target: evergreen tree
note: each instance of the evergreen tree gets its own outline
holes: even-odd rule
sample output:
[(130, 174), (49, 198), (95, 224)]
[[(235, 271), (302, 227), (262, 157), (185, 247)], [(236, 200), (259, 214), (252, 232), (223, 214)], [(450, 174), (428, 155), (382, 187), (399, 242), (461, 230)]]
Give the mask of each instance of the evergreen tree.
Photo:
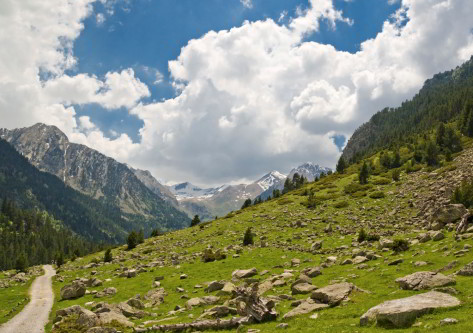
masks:
[(359, 175), (359, 183), (363, 185), (368, 183), (369, 174), (369, 170), (368, 166), (366, 162), (364, 162), (360, 170)]
[(56, 265), (59, 269), (64, 263), (64, 255), (62, 251), (59, 251), (56, 256)]
[(244, 209), (250, 207), (252, 203), (252, 201), (249, 197), (248, 199), (246, 199), (241, 208), (242, 209)]
[(427, 145), (426, 152), (426, 161), (429, 166), (434, 166), (438, 164), (438, 148), (434, 141), (429, 141)]
[(273, 190), (272, 194), (273, 198), (279, 198), (281, 194), (279, 189), (273, 189)]
[(199, 215), (195, 215), (191, 222), (191, 227), (196, 226), (196, 225), (200, 224), (201, 221), (200, 220)]
[(471, 99), (467, 100), (464, 106), (463, 111), (461, 126), (462, 133), (470, 137), (473, 137), (473, 99), (469, 98)]
[(251, 227), (248, 227), (245, 232), (243, 240), (243, 246), (253, 245), (254, 244), (253, 235), (251, 231)]
[(138, 244), (140, 244), (144, 243), (144, 234), (143, 230), (140, 230), (138, 233)]
[(444, 124), (442, 123), (441, 122), (437, 129), (436, 138), (436, 142), (438, 146), (443, 146), (445, 143), (445, 139), (446, 129)]
[(17, 259), (16, 258), (15, 269), (19, 272), (24, 272), (26, 273), (28, 265), (28, 261), (26, 257), (25, 253), (21, 253)]
[(113, 258), (112, 253), (110, 248), (106, 250), (104, 256), (104, 262), (112, 262)]
[(346, 163), (345, 159), (341, 156), (338, 161), (336, 166), (336, 170), (338, 173), (343, 174), (346, 168)]
[(131, 231), (128, 236), (127, 241), (128, 250), (134, 249), (139, 243), (139, 237), (137, 232), (135, 231)]

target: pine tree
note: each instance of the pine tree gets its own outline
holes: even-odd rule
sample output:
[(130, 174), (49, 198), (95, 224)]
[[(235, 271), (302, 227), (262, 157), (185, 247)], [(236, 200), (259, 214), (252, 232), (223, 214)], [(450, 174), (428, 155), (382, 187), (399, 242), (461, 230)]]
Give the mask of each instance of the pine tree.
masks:
[(134, 249), (139, 243), (138, 239), (138, 235), (135, 231), (131, 231), (128, 236), (127, 241), (128, 250)]
[(251, 231), (251, 227), (248, 227), (245, 232), (243, 240), (243, 246), (253, 245), (254, 244), (253, 235)]
[(241, 208), (242, 209), (244, 209), (250, 207), (252, 203), (252, 201), (249, 197), (248, 199), (246, 199)]
[(438, 164), (438, 148), (434, 141), (429, 141), (428, 145), (427, 143), (426, 154), (426, 161), (429, 166), (434, 166)]
[(436, 142), (438, 146), (443, 146), (445, 143), (445, 139), (446, 129), (444, 124), (442, 123), (441, 122), (437, 129), (436, 138)]
[(64, 263), (64, 255), (62, 251), (59, 251), (56, 256), (56, 265), (59, 269)]
[(104, 257), (104, 262), (110, 262), (114, 259), (113, 258), (112, 254), (111, 249), (107, 249), (105, 252)]
[(336, 171), (341, 174), (343, 174), (346, 168), (346, 162), (342, 155), (338, 161), (336, 167)]
[(200, 220), (199, 215), (195, 215), (191, 222), (191, 227), (196, 226), (196, 225), (200, 224), (201, 221)]
[(26, 273), (28, 265), (28, 261), (25, 253), (21, 253), (16, 260), (15, 269), (19, 272), (24, 272)]
[(368, 166), (366, 162), (364, 162), (360, 170), (359, 175), (359, 180), (360, 184), (367, 184), (368, 182), (369, 174), (369, 170)]

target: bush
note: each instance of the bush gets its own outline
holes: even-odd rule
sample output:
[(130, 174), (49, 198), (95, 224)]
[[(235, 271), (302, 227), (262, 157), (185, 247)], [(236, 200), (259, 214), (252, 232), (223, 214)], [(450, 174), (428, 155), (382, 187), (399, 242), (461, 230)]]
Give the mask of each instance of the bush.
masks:
[(59, 269), (64, 263), (64, 255), (62, 251), (61, 251), (57, 253), (56, 258), (56, 264)]
[(381, 179), (377, 179), (371, 182), (375, 185), (387, 185), (391, 183), (391, 180), (390, 180), (386, 178), (379, 178)]
[(408, 250), (409, 249), (409, 245), (407, 241), (408, 240), (402, 239), (395, 239), (394, 241), (393, 250), (396, 252), (403, 252)]
[(162, 233), (159, 229), (153, 229), (150, 236), (153, 237), (157, 237), (163, 235), (163, 231)]
[(104, 262), (112, 262), (113, 258), (112, 254), (111, 249), (107, 249), (105, 252), (104, 257)]
[(317, 205), (316, 201), (316, 197), (315, 192), (316, 191), (310, 190), (307, 203), (307, 207), (310, 209), (315, 209)]
[(366, 238), (366, 240), (370, 242), (375, 241), (379, 241), (380, 237), (379, 235), (375, 234), (368, 234)]
[(453, 203), (462, 204), (467, 208), (469, 208), (473, 207), (473, 180), (469, 183), (465, 181), (458, 187), (455, 190), (452, 197), (452, 201)]
[(139, 243), (139, 237), (137, 232), (133, 231), (128, 235), (127, 242), (128, 250), (134, 249)]
[(244, 235), (243, 242), (243, 246), (253, 245), (254, 244), (253, 235), (251, 231), (251, 227), (248, 227)]
[(392, 171), (392, 180), (397, 182), (398, 181), (400, 180), (400, 175), (401, 171), (400, 169), (396, 169)]
[(373, 199), (380, 199), (385, 197), (385, 196), (384, 192), (380, 191), (376, 191), (378, 192), (373, 192), (369, 197)]
[(368, 183), (369, 173), (370, 171), (368, 166), (366, 162), (364, 162), (360, 170), (359, 175), (359, 182), (362, 186), (363, 185)]
[(344, 187), (344, 192), (347, 194), (352, 194), (358, 192), (365, 191), (373, 187), (369, 184), (367, 185), (363, 185), (356, 183), (351, 183)]
[(358, 239), (357, 239), (359, 243), (360, 243), (366, 240), (367, 235), (365, 230), (363, 229), (361, 229), (358, 235)]
[(334, 204), (335, 209), (336, 208), (344, 208), (349, 206), (349, 203), (346, 201), (340, 201)]

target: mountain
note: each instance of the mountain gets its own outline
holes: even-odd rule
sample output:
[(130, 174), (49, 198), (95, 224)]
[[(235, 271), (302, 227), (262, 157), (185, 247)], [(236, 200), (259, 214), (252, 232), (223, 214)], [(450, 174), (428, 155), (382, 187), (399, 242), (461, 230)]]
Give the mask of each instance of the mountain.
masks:
[[(90, 197), (117, 208), (121, 212), (121, 216), (130, 223), (124, 229), (129, 230), (133, 227), (139, 229), (144, 229), (145, 233), (149, 233), (153, 227), (167, 230), (183, 228), (190, 224), (188, 217), (170, 204), (166, 202), (141, 182), (132, 170), (125, 165), (86, 146), (69, 142), (67, 136), (56, 127), (42, 124), (37, 124), (31, 127), (11, 130), (0, 129), (0, 137), (7, 141), (36, 167), (40, 170), (55, 175), (68, 186)], [(145, 172), (139, 172), (141, 178), (147, 178)]]
[(372, 116), (371, 120), (359, 127), (350, 138), (343, 152), (343, 159), (351, 162), (361, 159), (381, 149), (392, 146), (410, 136), (414, 135), (431, 128), (440, 122), (447, 122), (460, 115), (467, 100), (473, 96), (473, 55), (470, 60), (455, 69), (442, 73), (437, 74), (425, 82), (421, 90), (409, 101), (405, 101), (399, 108), (386, 108)]
[[(288, 175), (288, 176), (280, 177), (275, 180), (273, 184), (263, 191), (259, 196), (262, 200), (266, 200), (268, 198), (273, 195), (273, 190), (277, 189), (282, 191), (284, 187), (285, 178), (289, 177), (291, 180), (295, 173), (302, 175), (308, 179), (308, 181), (314, 181), (315, 178), (320, 177), (320, 174), (323, 173), (327, 174), (331, 170), (330, 168), (322, 167), (317, 164), (312, 163), (308, 162), (297, 167), (292, 169)], [(280, 173), (277, 174), (281, 175)]]
[(159, 197), (165, 201), (171, 204), (177, 208), (179, 204), (175, 196), (169, 189), (154, 178), (150, 172), (146, 170), (134, 169), (132, 167), (128, 166), (134, 173), (137, 178), (149, 189)]
[(168, 187), (170, 191), (178, 200), (191, 199), (203, 199), (211, 197), (226, 187), (225, 185), (215, 188), (211, 188), (203, 189), (188, 182), (177, 184)]
[(55, 219), (61, 220), (65, 226), (77, 234), (82, 236), (86, 239), (98, 242), (114, 243), (123, 242), (126, 237), (128, 229), (137, 226), (123, 218), (118, 207), (94, 199), (77, 191), (66, 185), (57, 177), (48, 173), (40, 171), (29, 163), (27, 159), (19, 154), (9, 143), (0, 138), (0, 195), (3, 199), (7, 198), (15, 202), (22, 208), (44, 210), (53, 215)]

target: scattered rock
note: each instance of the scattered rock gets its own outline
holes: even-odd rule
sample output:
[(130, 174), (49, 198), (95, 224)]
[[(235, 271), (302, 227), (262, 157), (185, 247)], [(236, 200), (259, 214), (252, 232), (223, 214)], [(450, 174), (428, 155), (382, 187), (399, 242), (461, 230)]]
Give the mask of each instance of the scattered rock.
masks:
[(424, 272), (417, 272), (395, 280), (399, 284), (402, 289), (411, 290), (420, 290), (431, 289), (431, 288), (448, 286), (456, 284), (455, 280), (440, 273), (422, 271)]
[(360, 325), (365, 326), (372, 322), (376, 322), (380, 326), (392, 325), (396, 327), (409, 327), (415, 322), (416, 318), (432, 311), (432, 309), (454, 307), (460, 305), (460, 301), (456, 298), (447, 294), (441, 293), (434, 291), (409, 297), (385, 302), (368, 310), (360, 319)]
[(339, 304), (349, 296), (352, 291), (356, 288), (353, 284), (344, 282), (341, 283), (330, 285), (316, 290), (312, 293), (311, 298), (322, 303), (327, 304), (331, 306), (335, 306)]
[(250, 269), (244, 270), (237, 270), (232, 273), (232, 277), (239, 279), (248, 278), (257, 275), (258, 273), (255, 267)]
[(60, 291), (61, 297), (61, 299), (72, 299), (81, 297), (85, 295), (86, 289), (85, 285), (81, 282), (79, 281), (75, 281), (71, 284), (63, 286)]

